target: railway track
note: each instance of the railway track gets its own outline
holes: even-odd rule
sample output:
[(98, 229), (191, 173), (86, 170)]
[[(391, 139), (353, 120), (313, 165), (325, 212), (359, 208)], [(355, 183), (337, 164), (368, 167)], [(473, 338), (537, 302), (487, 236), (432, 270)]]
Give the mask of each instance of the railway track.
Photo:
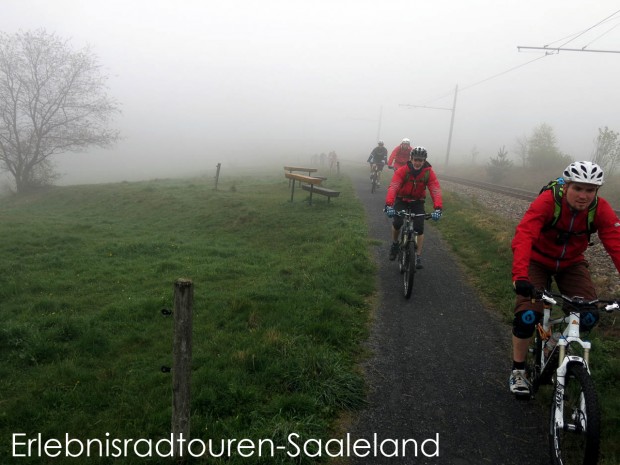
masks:
[[(538, 196), (538, 193), (527, 191), (527, 190), (478, 181), (474, 181), (457, 177), (438, 174), (439, 179), (448, 181), (497, 193), (524, 200), (531, 201)], [(615, 214), (620, 217), (620, 210), (614, 210)]]

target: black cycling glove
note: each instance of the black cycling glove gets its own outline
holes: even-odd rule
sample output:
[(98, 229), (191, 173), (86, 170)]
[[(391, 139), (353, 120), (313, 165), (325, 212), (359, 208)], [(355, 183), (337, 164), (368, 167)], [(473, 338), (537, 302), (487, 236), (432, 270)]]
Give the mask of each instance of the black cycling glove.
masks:
[(516, 294), (526, 297), (533, 297), (535, 289), (533, 285), (529, 281), (525, 280), (516, 280), (514, 283), (514, 287)]

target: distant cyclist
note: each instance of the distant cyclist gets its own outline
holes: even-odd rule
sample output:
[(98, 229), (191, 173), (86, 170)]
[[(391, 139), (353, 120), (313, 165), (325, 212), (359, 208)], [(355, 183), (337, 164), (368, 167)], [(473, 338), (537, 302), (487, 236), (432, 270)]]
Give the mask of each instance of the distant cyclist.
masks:
[[(387, 150), (384, 146), (384, 141), (379, 139), (377, 147), (374, 148), (370, 154), (367, 161), (370, 165), (370, 169), (371, 173), (375, 165), (377, 168), (377, 184), (378, 186), (382, 170), (387, 161)], [(371, 176), (372, 179), (372, 173)]]
[[(427, 150), (423, 147), (419, 146), (410, 151), (411, 160), (405, 165), (397, 170), (394, 174), (387, 193), (385, 210), (388, 216), (393, 218), (391, 233), (392, 243), (390, 250), (389, 259), (394, 260), (398, 254), (399, 242), (399, 233), (404, 221), (402, 217), (396, 215), (396, 212), (411, 207), (412, 213), (419, 214), (425, 213), (424, 205), (426, 196), (426, 188), (430, 193), (434, 207), (432, 218), (436, 221), (440, 219), (442, 214), (442, 197), (440, 184), (435, 173), (427, 159)], [(421, 256), (423, 247), (424, 217), (420, 216), (414, 218), (414, 228), (418, 232), (417, 253), (415, 264), (417, 269), (422, 268)]]
[[(518, 396), (530, 396), (530, 385), (525, 375), (525, 362), (530, 340), (542, 315), (542, 302), (531, 303), (534, 289), (546, 289), (552, 276), (560, 292), (569, 296), (579, 296), (588, 300), (596, 300), (596, 293), (584, 255), (588, 246), (590, 233), (595, 231), (615, 265), (620, 272), (620, 221), (608, 202), (597, 195), (604, 181), (604, 171), (596, 164), (589, 161), (577, 161), (568, 166), (554, 188), (545, 190), (532, 202), (517, 227), (512, 242), (513, 257), (512, 276), (516, 299), (512, 332), (513, 362), (509, 383), (510, 392)], [(598, 313), (594, 311), (581, 316), (580, 324), (585, 331), (594, 327), (598, 321)]]
[(410, 159), (411, 149), (411, 142), (409, 138), (404, 138), (398, 146), (394, 148), (388, 160), (388, 167), (394, 169), (394, 171), (398, 170), (401, 167), (406, 165)]

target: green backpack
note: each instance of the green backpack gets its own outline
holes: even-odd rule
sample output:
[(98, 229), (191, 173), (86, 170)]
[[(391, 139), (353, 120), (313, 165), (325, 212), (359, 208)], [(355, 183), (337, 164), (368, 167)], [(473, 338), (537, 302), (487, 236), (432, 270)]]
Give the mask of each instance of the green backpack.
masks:
[[(555, 204), (554, 211), (554, 216), (550, 224), (546, 225), (543, 229), (546, 230), (554, 228), (561, 215), (562, 201), (565, 183), (564, 179), (560, 177), (555, 180), (551, 181), (540, 189), (539, 195), (548, 190), (552, 190)], [(570, 232), (560, 231), (559, 238), (564, 235), (564, 241), (568, 240), (568, 235), (579, 235), (585, 233), (587, 233), (588, 245), (594, 245), (591, 241), (591, 234), (595, 232), (594, 220), (598, 203), (598, 196), (597, 194), (588, 208), (587, 228), (586, 231), (580, 232)]]

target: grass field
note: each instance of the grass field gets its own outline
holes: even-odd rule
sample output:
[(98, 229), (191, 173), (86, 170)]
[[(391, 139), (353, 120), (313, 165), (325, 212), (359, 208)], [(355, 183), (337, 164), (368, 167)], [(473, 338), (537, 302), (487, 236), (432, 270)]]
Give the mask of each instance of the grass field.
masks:
[[(171, 417), (171, 375), (160, 372), (161, 365), (171, 365), (173, 321), (159, 311), (172, 305), (174, 281), (182, 277), (194, 281), (194, 337), (192, 381), (192, 437), (207, 439), (235, 438), (270, 439), (282, 443), (291, 431), (305, 438), (328, 438), (342, 412), (358, 408), (364, 403), (364, 383), (356, 367), (367, 328), (375, 272), (369, 256), (365, 220), (353, 197), (350, 184), (330, 176), (329, 187), (340, 189), (346, 202), (318, 197), (310, 208), (303, 200), (308, 194), (298, 189), (294, 204), (284, 175), (270, 173), (257, 181), (241, 176), (221, 179), (216, 192), (212, 178), (66, 187), (0, 200), (0, 312), (3, 322), (0, 332), (0, 456), (9, 457), (12, 433), (26, 433), (19, 440), (41, 433), (43, 438), (71, 437), (84, 439), (143, 438), (155, 440), (169, 436)], [(288, 463), (284, 455), (252, 463)], [(121, 463), (162, 463), (137, 457)], [(72, 458), (56, 458), (53, 464), (76, 463)], [(19, 458), (19, 463), (45, 463), (38, 459)], [(238, 456), (225, 463), (248, 463)], [(110, 463), (92, 458), (87, 463)], [(27, 453), (25, 445), (16, 452)]]

